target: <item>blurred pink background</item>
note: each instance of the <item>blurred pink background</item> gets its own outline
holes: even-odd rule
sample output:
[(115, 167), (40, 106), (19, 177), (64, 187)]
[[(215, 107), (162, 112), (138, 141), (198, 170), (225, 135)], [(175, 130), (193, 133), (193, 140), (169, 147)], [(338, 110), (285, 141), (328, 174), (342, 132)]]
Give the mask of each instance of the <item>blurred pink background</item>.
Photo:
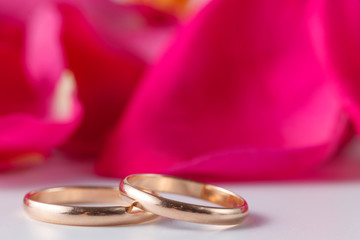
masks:
[[(49, 158), (64, 169), (74, 166), (67, 177), (76, 178), (77, 171), (95, 172), (103, 176), (120, 177), (135, 173), (151, 172), (191, 177), (197, 179), (231, 181), (262, 179), (287, 179), (310, 175), (314, 178), (334, 179), (360, 177), (359, 162), (349, 161), (348, 152), (356, 152), (359, 147), (354, 138), (360, 129), (360, 2), (355, 0), (272, 0), (210, 0), (204, 1), (158, 0), (154, 1), (128, 0), (111, 1), (97, 0), (2, 0), (0, 7), (0, 174), (32, 175), (22, 169), (41, 169)], [(322, 170), (326, 161), (328, 168)], [(319, 174), (312, 176), (315, 169)]]

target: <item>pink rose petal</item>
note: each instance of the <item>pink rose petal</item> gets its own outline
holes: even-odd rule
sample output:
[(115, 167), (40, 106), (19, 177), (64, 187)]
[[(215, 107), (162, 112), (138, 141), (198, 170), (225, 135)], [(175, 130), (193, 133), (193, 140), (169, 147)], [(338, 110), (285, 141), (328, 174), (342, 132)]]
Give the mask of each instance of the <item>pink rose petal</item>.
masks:
[[(96, 154), (103, 149), (104, 143), (120, 118), (127, 103), (148, 65), (156, 57), (174, 29), (175, 23), (170, 17), (154, 10), (139, 7), (127, 6), (108, 1), (81, 1), (77, 3), (62, 3), (57, 6), (61, 13), (63, 22), (62, 37), (62, 42), (69, 68), (74, 72), (80, 101), (84, 107), (84, 117), (80, 126), (65, 147), (68, 152), (80, 154)], [(161, 20), (155, 22), (156, 18)]]
[(104, 175), (122, 177), (130, 173), (148, 172), (190, 175), (196, 178), (202, 177), (236, 180), (254, 178), (285, 177), (300, 173), (318, 166), (333, 154), (342, 138), (347, 122), (337, 97), (327, 80), (327, 75), (318, 59), (312, 43), (309, 27), (310, 12), (307, 3), (300, 1), (260, 1), (214, 0), (189, 23), (163, 58), (150, 72), (128, 108), (128, 112), (119, 125), (103, 157), (97, 164), (97, 172)]
[[(81, 113), (81, 109), (76, 99), (75, 83), (70, 74), (65, 71), (63, 60), (59, 51), (54, 51), (59, 47), (54, 40), (58, 35), (59, 23), (53, 12), (43, 9), (26, 23), (14, 18), (1, 18), (0, 26), (7, 31), (0, 31), (0, 76), (1, 80), (0, 95), (0, 170), (29, 165), (37, 163), (43, 159), (52, 149), (65, 141), (78, 124)], [(49, 34), (42, 39), (44, 32)]]
[(318, 15), (313, 20), (315, 29), (313, 29), (314, 41), (319, 51), (319, 55), (324, 64), (327, 69), (331, 69), (331, 78), (334, 82), (340, 94), (342, 101), (352, 120), (359, 134), (360, 130), (360, 43), (360, 2), (355, 0), (327, 1), (322, 0), (317, 2), (316, 8)]

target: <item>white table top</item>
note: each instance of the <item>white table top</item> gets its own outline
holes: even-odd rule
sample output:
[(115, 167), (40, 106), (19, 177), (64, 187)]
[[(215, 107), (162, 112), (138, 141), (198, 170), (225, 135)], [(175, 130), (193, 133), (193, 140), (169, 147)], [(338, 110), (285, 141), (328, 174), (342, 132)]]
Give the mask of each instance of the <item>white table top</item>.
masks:
[(22, 199), (25, 193), (33, 189), (56, 186), (71, 185), (97, 185), (118, 186), (119, 180), (99, 177), (93, 174), (91, 163), (71, 161), (57, 157), (40, 166), (29, 169), (0, 173), (0, 233), (1, 239), (49, 240), (78, 239), (154, 239), (174, 240), (179, 239), (219, 239), (223, 240), (234, 239), (258, 240), (263, 239), (279, 239), (335, 240), (360, 239), (360, 146), (357, 142), (340, 156), (310, 176), (295, 180), (244, 182), (228, 184), (221, 183), (217, 184), (235, 192), (242, 196), (248, 201), (250, 208), (250, 214), (247, 219), (242, 225), (233, 227), (210, 226), (165, 219), (146, 224), (130, 226), (96, 227), (86, 227), (66, 226), (44, 223), (30, 219), (22, 209)]

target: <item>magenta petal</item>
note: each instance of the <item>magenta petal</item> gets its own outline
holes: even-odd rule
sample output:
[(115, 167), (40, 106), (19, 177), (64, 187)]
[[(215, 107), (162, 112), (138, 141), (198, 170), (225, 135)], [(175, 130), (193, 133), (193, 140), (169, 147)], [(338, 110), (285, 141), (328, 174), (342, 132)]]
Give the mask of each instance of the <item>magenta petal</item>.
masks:
[(360, 133), (360, 49), (360, 2), (355, 0), (338, 0), (334, 1), (318, 1), (317, 9), (319, 14), (314, 20), (314, 26), (319, 26), (313, 30), (314, 34), (314, 39), (322, 60), (325, 64), (326, 68), (331, 69), (331, 75), (341, 96), (344, 106), (349, 113), (357, 129), (357, 132)]
[[(81, 115), (81, 107), (77, 101), (75, 84), (71, 74), (65, 71), (60, 49), (55, 40), (59, 37), (58, 23), (54, 17), (54, 13), (44, 8), (26, 23), (13, 19), (9, 19), (0, 21), (6, 31), (2, 31), (0, 37), (0, 56), (6, 56), (0, 60), (1, 95), (0, 100), (0, 170), (29, 165), (36, 163), (55, 147), (64, 142), (77, 126)], [(38, 19), (47, 19), (46, 24)], [(46, 33), (46, 37), (41, 37)]]
[[(340, 138), (346, 122), (341, 116), (341, 108), (336, 98), (330, 89), (310, 44), (307, 28), (306, 7), (292, 4), (267, 6), (261, 4), (257, 5), (229, 2), (215, 1), (187, 27), (174, 46), (149, 76), (132, 104), (125, 120), (118, 130), (98, 169), (100, 173), (119, 176), (135, 172), (172, 172), (187, 173), (192, 171), (206, 175), (225, 175), (229, 178), (239, 178), (255, 176), (276, 176), (287, 175), (317, 165), (330, 155)], [(211, 152), (216, 152), (213, 158), (209, 157)], [(243, 15), (237, 9), (243, 9)]]
[(324, 71), (313, 49), (309, 28), (309, 10), (307, 4), (302, 1), (260, 1), (214, 0), (184, 29), (173, 46), (159, 63), (150, 73), (137, 93), (124, 119), (120, 124), (107, 150), (97, 167), (97, 171), (101, 174), (114, 176), (123, 176), (131, 173), (152, 172), (211, 177), (218, 177), (224, 179), (234, 179), (290, 176), (318, 166), (334, 152), (343, 135), (348, 120), (343, 115), (341, 105), (329, 85)]
[[(87, 1), (66, 2), (57, 5), (62, 17), (63, 25), (61, 41), (65, 51), (65, 57), (69, 67), (75, 75), (79, 99), (84, 107), (84, 115), (80, 126), (63, 148), (68, 153), (80, 155), (96, 155), (103, 150), (103, 146), (121, 116), (149, 63), (160, 54), (161, 48), (170, 36), (176, 24), (155, 10), (147, 9), (149, 11), (143, 14), (144, 8), (124, 5), (110, 1), (88, 0)], [(152, 19), (162, 20), (155, 24)]]

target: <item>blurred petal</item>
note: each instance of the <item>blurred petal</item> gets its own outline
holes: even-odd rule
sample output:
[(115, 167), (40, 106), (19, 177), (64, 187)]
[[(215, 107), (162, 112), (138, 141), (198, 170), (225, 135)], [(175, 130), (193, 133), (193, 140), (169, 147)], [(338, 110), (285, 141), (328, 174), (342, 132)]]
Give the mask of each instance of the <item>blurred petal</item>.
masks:
[(360, 2), (355, 0), (333, 1), (329, 1), (321, 0), (317, 6), (318, 14), (313, 20), (313, 37), (321, 59), (325, 63), (325, 67), (331, 71), (331, 77), (334, 81), (341, 96), (344, 106), (349, 113), (357, 129), (358, 134), (360, 131)]
[(75, 4), (65, 3), (59, 4), (58, 8), (62, 15), (63, 23), (62, 40), (68, 65), (75, 75), (79, 98), (84, 108), (84, 117), (80, 126), (65, 147), (69, 152), (81, 154), (97, 154), (102, 148), (104, 143), (115, 126), (133, 92), (149, 63), (153, 62), (168, 40), (174, 30), (175, 21), (160, 12), (144, 7), (123, 6), (109, 1), (102, 1), (92, 0), (90, 1), (81, 1)]
[(314, 168), (331, 156), (341, 140), (347, 123), (339, 102), (328, 83), (324, 72), (312, 46), (309, 30), (309, 13), (307, 3), (299, 0), (287, 1), (260, 1), (214, 0), (189, 23), (178, 37), (175, 43), (159, 63), (149, 74), (134, 98), (123, 121), (119, 123), (118, 128), (106, 152), (97, 166), (97, 171), (101, 174), (121, 177), (131, 173), (148, 172), (190, 175), (196, 178), (203, 176), (225, 180), (232, 179), (279, 177), (290, 176)]
[(27, 38), (25, 49), (25, 61), (29, 77), (33, 84), (38, 87), (39, 91), (38, 93), (47, 97), (46, 95), (51, 95), (61, 75), (65, 68), (64, 56), (63, 49), (61, 45), (60, 40), (62, 25), (61, 16), (51, 4), (47, 5), (45, 4), (36, 9), (32, 14), (32, 18), (28, 22), (26, 30)]
[(22, 57), (24, 46), (23, 48), (24, 34), (24, 25), (20, 22), (12, 18), (4, 17), (0, 15), (0, 79), (1, 77), (0, 84), (0, 115), (5, 115), (15, 111), (23, 111), (28, 112), (33, 109), (33, 101), (35, 98), (31, 88), (31, 84), (28, 82), (25, 70), (23, 67)]
[(24, 23), (31, 18), (31, 13), (40, 5), (45, 2), (49, 2), (49, 0), (4, 0), (0, 1), (0, 15), (11, 17), (21, 21)]
[(122, 3), (141, 4), (151, 6), (162, 11), (181, 17), (188, 15), (191, 13), (202, 4), (204, 4), (210, 0), (116, 0), (117, 2)]
[[(58, 22), (53, 12), (43, 9), (36, 14), (34, 18), (29, 18), (28, 24), (14, 19), (6, 21), (0, 20), (1, 28), (7, 30), (1, 31), (0, 40), (0, 79), (0, 91), (1, 95), (0, 100), (0, 170), (29, 165), (41, 162), (45, 156), (55, 147), (64, 142), (78, 124), (81, 110), (76, 98), (76, 91), (73, 78), (64, 69), (64, 63), (57, 45), (53, 41), (59, 33), (56, 29), (59, 29)], [(44, 32), (49, 35), (44, 36)]]

